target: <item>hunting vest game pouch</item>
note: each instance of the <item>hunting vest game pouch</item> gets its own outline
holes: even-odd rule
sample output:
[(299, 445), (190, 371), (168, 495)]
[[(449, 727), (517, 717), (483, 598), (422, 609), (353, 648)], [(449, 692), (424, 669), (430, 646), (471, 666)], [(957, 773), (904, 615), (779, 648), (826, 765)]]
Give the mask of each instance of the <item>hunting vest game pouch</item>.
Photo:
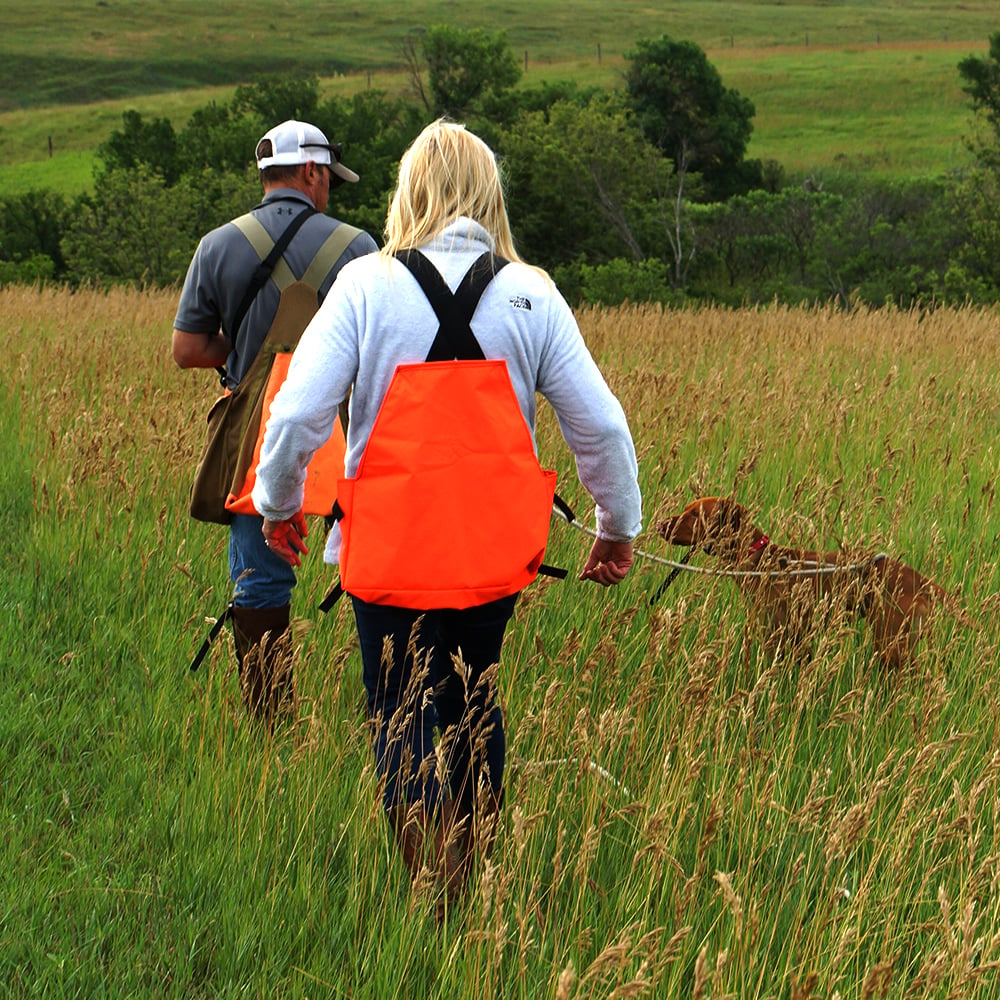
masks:
[(482, 292), (506, 261), (486, 253), (473, 265), (454, 296), (432, 264), (416, 250), (396, 254), (417, 279), (438, 315), (440, 327), (426, 362), (397, 366), (354, 477), (340, 481), (337, 496), (341, 525), (340, 584), (344, 591), (368, 602), (423, 610), (472, 607), (515, 593), (532, 581), (539, 571), (547, 542), (556, 478), (555, 472), (541, 469), (504, 360), (486, 360), (469, 324)]
[[(291, 357), (301, 335), (318, 308), (318, 290), (327, 274), (360, 230), (341, 223), (325, 241), (300, 279), (295, 278), (281, 255), (300, 226), (315, 212), (309, 210), (299, 213), (275, 244), (252, 213), (234, 221), (263, 260), (237, 312), (233, 330), (237, 331), (254, 297), (270, 276), (282, 292), (278, 308), (262, 346), (240, 384), (217, 399), (209, 411), (207, 435), (191, 492), (190, 514), (200, 521), (228, 524), (234, 514), (256, 514), (250, 495), (256, 476), (263, 434), (272, 402), (286, 376)], [(337, 482), (342, 477), (345, 443), (343, 428), (338, 419), (327, 443), (314, 456), (307, 471), (303, 513), (330, 516), (336, 496)]]

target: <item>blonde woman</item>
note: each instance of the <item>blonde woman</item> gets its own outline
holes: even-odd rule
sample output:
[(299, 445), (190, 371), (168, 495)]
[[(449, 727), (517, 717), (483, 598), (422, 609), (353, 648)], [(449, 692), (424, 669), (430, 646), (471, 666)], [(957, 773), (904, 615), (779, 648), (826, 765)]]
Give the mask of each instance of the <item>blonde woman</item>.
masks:
[[(573, 314), (547, 275), (519, 259), (512, 239), (496, 159), (489, 147), (463, 126), (441, 120), (426, 127), (403, 156), (386, 224), (384, 250), (348, 264), (303, 337), (268, 421), (253, 500), (265, 518), (263, 533), (271, 549), (293, 563), (304, 548), (296, 525), (308, 460), (329, 435), (340, 402), (352, 387), (345, 473), (354, 477), (397, 367), (427, 361), (440, 323), (421, 285), (399, 256), (417, 249), (453, 292), (477, 260), (499, 257), (509, 262), (485, 285), (469, 326), (486, 359), (503, 360), (525, 425), (533, 436), (538, 392), (552, 404), (581, 481), (595, 502), (597, 536), (579, 578), (607, 586), (622, 582), (632, 563), (632, 542), (642, 526), (635, 451), (625, 415), (586, 348)], [(352, 595), (384, 810), (412, 876), (428, 865), (444, 898), (453, 900), (465, 886), (474, 854), (488, 849), (502, 801), (505, 754), (504, 721), (496, 693), (496, 667), (517, 593), (462, 607), (413, 607), (389, 594), (376, 602)], [(453, 525), (442, 522), (436, 530), (416, 532), (398, 565), (418, 564), (430, 579), (453, 538)], [(325, 559), (338, 564), (342, 537), (336, 525), (328, 536)], [(492, 486), (487, 482), (474, 485), (485, 495)], [(435, 753), (435, 735), (445, 744)]]

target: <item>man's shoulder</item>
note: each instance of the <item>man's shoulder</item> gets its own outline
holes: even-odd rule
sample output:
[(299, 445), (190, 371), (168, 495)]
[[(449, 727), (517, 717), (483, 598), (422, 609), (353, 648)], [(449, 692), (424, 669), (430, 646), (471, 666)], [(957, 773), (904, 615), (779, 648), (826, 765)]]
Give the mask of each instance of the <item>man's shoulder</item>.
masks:
[(321, 215), (323, 222), (327, 229), (331, 233), (343, 226), (347, 227), (348, 231), (353, 230), (355, 233), (354, 239), (360, 244), (364, 244), (372, 249), (377, 249), (377, 244), (371, 235), (364, 229), (347, 221), (328, 215)]
[[(252, 266), (254, 258), (263, 259), (269, 248), (280, 238), (283, 227), (275, 228), (273, 215), (258, 208), (235, 218), (210, 231), (200, 241), (197, 253), (203, 267), (228, 271), (235, 268), (241, 271)], [(339, 230), (342, 238), (337, 250), (328, 252), (322, 259), (326, 260), (333, 271), (347, 262), (377, 250), (377, 244), (367, 232), (337, 218), (317, 212), (305, 221), (292, 243), (289, 251), (299, 263), (296, 268), (315, 258), (326, 244), (334, 244), (332, 238)], [(251, 217), (260, 226), (240, 224), (247, 216)]]
[(238, 221), (251, 213), (245, 213), (216, 227), (205, 234), (200, 241), (199, 248), (201, 252), (225, 252), (235, 245), (246, 244), (246, 239), (237, 225)]
[(328, 240), (330, 246), (336, 246), (338, 251), (336, 257), (332, 263), (334, 272), (341, 270), (349, 264), (375, 253), (379, 246), (368, 232), (345, 221), (326, 216), (324, 217), (330, 225), (326, 233), (322, 238), (324, 242)]

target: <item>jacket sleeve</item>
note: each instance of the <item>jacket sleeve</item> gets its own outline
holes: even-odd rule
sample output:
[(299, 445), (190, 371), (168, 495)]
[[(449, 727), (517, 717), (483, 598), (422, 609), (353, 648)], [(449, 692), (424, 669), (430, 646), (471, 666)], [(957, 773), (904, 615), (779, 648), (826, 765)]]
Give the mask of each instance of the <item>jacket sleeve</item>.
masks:
[(564, 439), (574, 455), (580, 480), (595, 501), (598, 536), (609, 541), (630, 541), (640, 533), (642, 515), (636, 452), (624, 410), (612, 392), (585, 344), (572, 312), (560, 294), (556, 291), (550, 300), (546, 340), (541, 359), (538, 388), (554, 409)]

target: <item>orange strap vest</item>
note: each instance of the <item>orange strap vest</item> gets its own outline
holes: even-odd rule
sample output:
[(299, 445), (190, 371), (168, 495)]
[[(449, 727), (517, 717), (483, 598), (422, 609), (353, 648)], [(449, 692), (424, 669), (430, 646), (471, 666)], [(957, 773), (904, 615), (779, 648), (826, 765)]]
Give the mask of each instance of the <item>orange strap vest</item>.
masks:
[[(257, 514), (251, 498), (265, 429), (273, 400), (285, 380), (295, 346), (318, 307), (318, 290), (329, 271), (360, 231), (341, 222), (320, 248), (301, 278), (296, 279), (281, 256), (270, 275), (281, 291), (279, 307), (260, 352), (246, 379), (266, 375), (259, 404), (254, 407), (254, 416), (244, 439), (243, 447), (252, 446), (252, 451), (242, 457), (240, 465), (246, 472), (239, 489), (232, 488), (224, 504), (227, 511), (240, 514)], [(343, 427), (345, 407), (342, 408), (329, 439), (315, 454), (307, 469), (302, 512), (330, 517), (337, 494), (337, 485), (344, 472), (345, 438)], [(250, 214), (235, 221), (263, 260), (274, 245), (263, 226)]]
[(454, 296), (435, 267), (417, 250), (408, 250), (395, 255), (414, 274), (433, 307), (441, 325), (425, 363), (397, 365), (354, 477), (340, 480), (335, 513), (341, 524), (340, 582), (321, 605), (327, 611), (342, 590), (367, 602), (423, 610), (473, 607), (520, 591), (542, 570), (557, 474), (540, 466), (504, 360), (487, 360), (469, 325), (483, 291), (507, 261), (486, 252), (472, 265)]

